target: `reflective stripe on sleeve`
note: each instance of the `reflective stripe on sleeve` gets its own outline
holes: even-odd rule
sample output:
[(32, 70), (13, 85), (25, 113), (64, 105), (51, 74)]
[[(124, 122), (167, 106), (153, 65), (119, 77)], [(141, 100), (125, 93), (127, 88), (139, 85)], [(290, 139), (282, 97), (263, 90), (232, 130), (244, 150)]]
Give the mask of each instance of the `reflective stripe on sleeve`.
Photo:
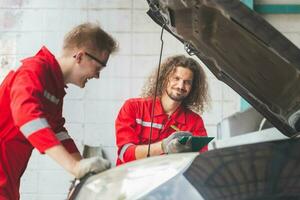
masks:
[(123, 162), (124, 162), (124, 155), (127, 149), (132, 145), (135, 145), (131, 143), (127, 143), (129, 144), (125, 144), (122, 148), (119, 155), (119, 159)]
[(50, 127), (46, 119), (44, 118), (37, 118), (35, 119), (30, 121), (26, 123), (22, 126), (20, 128), (21, 132), (27, 137), (28, 137), (35, 132), (41, 129), (48, 127)]
[[(151, 122), (142, 121), (141, 119), (136, 119), (136, 123), (146, 127), (151, 127)], [(152, 127), (159, 129), (162, 129), (163, 128), (163, 124), (154, 123), (153, 122)]]
[(66, 131), (61, 131), (63, 132), (56, 133), (56, 136), (59, 141), (61, 141), (66, 140), (71, 138)]
[(44, 94), (44, 96), (50, 101), (56, 104), (60, 103), (59, 102), (59, 99), (47, 91), (45, 89)]

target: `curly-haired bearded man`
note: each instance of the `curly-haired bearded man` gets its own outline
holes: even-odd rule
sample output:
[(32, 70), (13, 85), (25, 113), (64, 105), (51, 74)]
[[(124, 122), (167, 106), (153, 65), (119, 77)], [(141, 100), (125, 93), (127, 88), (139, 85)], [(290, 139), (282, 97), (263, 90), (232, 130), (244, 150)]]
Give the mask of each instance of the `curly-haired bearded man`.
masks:
[[(208, 92), (208, 87), (205, 74), (199, 63), (197, 63), (194, 59), (181, 55), (170, 57), (162, 64), (157, 83), (157, 97), (154, 110), (150, 151), (150, 156), (160, 155), (166, 153), (174, 153), (187, 152), (191, 151), (191, 143), (181, 144), (177, 141), (179, 137), (192, 135), (197, 136), (208, 136), (202, 119), (198, 113), (202, 113), (208, 102), (209, 97)], [(126, 101), (120, 110), (115, 124), (116, 130), (116, 141), (118, 148), (118, 156), (117, 165), (131, 161), (147, 157), (151, 122), (151, 114), (155, 90), (157, 73), (153, 73), (145, 85), (141, 98), (133, 98)], [(207, 145), (199, 151), (202, 152), (207, 151)]]

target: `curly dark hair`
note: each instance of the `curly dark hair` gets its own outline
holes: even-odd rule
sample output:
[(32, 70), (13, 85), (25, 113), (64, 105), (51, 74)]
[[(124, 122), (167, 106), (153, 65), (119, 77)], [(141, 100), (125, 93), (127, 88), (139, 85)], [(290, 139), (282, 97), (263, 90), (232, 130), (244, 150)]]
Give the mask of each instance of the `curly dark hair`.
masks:
[[(196, 112), (203, 113), (205, 108), (209, 105), (210, 98), (208, 92), (208, 85), (205, 73), (201, 66), (197, 61), (190, 57), (186, 57), (185, 55), (176, 55), (166, 59), (161, 65), (158, 81), (158, 85), (157, 96), (161, 97), (161, 96), (166, 89), (167, 84), (171, 75), (175, 72), (176, 67), (178, 66), (190, 69), (193, 73), (193, 78), (192, 87), (190, 92), (188, 96), (183, 100), (182, 104), (183, 106), (192, 110)], [(144, 85), (141, 96), (144, 97), (154, 97), (155, 87), (156, 83), (157, 69), (150, 75), (147, 82)]]

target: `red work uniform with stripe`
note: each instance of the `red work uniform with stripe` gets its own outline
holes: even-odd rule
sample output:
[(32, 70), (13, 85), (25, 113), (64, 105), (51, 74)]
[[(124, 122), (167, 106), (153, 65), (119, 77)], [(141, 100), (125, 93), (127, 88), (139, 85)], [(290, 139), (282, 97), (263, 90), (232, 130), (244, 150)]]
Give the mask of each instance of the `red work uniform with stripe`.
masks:
[(49, 148), (61, 144), (66, 148), (69, 153), (73, 153), (78, 152), (77, 148), (64, 127), (65, 120), (62, 116), (62, 112), (63, 98), (65, 94), (65, 86), (62, 72), (58, 63), (53, 55), (44, 46), (34, 57), (28, 58), (22, 61), (21, 67), (16, 71), (8, 74), (0, 86), (0, 181), (0, 200), (6, 199), (13, 200), (19, 199), (19, 191), (20, 179), (26, 167), (33, 149), (36, 148), (42, 153)]
[[(116, 120), (115, 127), (116, 125), (116, 138), (118, 150), (118, 154), (117, 165), (131, 161), (136, 160), (135, 155), (135, 151), (136, 145), (143, 145), (148, 144), (151, 120), (152, 102), (152, 98), (136, 98), (127, 100), (121, 109)], [(152, 137), (151, 144), (162, 140), (170, 135), (178, 129), (182, 131), (189, 131), (196, 136), (207, 136), (207, 134), (202, 118), (194, 112), (181, 106), (169, 117), (163, 110), (160, 99), (157, 99), (155, 105), (152, 133)], [(207, 151), (207, 146), (200, 150), (200, 152)]]

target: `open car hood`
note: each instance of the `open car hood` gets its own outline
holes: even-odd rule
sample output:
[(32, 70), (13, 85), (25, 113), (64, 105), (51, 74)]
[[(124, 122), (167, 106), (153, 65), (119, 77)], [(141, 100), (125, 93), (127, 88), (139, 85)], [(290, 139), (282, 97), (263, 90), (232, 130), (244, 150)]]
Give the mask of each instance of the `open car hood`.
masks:
[(188, 53), (196, 55), (210, 70), (217, 78), (227, 84), (244, 98), (258, 111), (262, 114), (278, 129), (285, 135), (291, 137), (298, 135), (300, 130), (300, 50), (267, 22), (257, 14), (249, 9), (238, 0), (148, 0), (149, 8), (148, 15), (157, 23), (162, 26), (173, 35), (184, 44)]

